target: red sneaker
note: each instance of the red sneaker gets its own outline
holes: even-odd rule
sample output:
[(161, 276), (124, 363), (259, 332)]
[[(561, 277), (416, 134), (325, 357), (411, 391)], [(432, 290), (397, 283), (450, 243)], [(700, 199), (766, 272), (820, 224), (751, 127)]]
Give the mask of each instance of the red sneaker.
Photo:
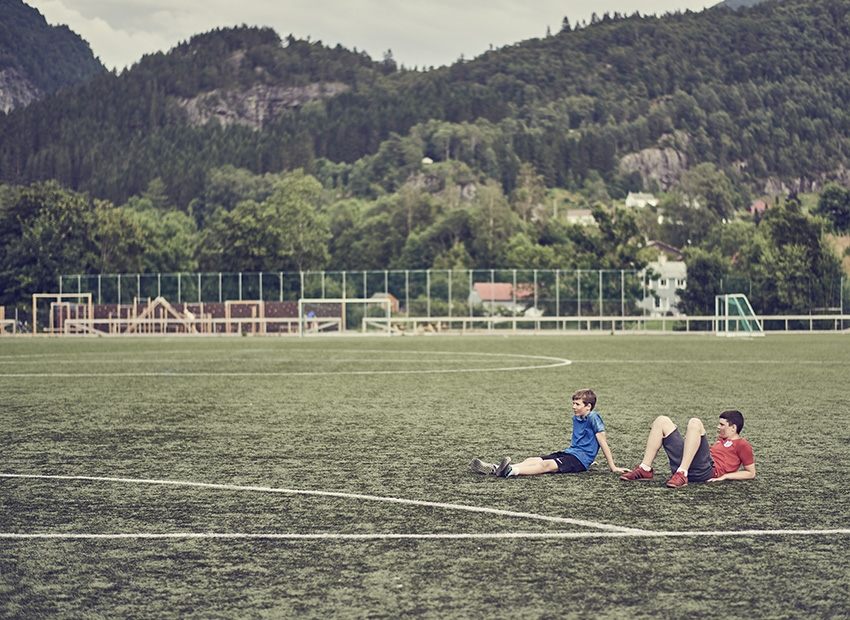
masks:
[(683, 472), (677, 471), (670, 479), (665, 486), (672, 488), (679, 488), (688, 485), (688, 478)]
[(654, 472), (651, 468), (649, 472), (639, 466), (632, 471), (622, 475), (620, 477), (621, 480), (630, 481), (649, 480), (654, 477)]

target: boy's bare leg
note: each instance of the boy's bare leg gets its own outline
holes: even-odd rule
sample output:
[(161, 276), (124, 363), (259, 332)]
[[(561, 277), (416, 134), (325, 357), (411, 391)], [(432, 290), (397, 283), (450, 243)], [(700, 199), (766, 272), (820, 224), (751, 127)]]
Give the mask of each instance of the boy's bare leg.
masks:
[(548, 473), (552, 473), (558, 471), (557, 463), (553, 460), (549, 459), (545, 460), (539, 457), (530, 457), (519, 463), (511, 465), (511, 475), (532, 475)]
[[(677, 428), (674, 422), (667, 416), (661, 416), (657, 417), (653, 422), (647, 441), (645, 452), (641, 464), (651, 468), (654, 460), (662, 446), (663, 439), (671, 433)], [(693, 450), (695, 455), (696, 449)]]
[(682, 460), (679, 469), (685, 471), (689, 470), (691, 464), (700, 445), (701, 438), (706, 432), (703, 422), (697, 418), (691, 418), (688, 423), (687, 432), (685, 437)]

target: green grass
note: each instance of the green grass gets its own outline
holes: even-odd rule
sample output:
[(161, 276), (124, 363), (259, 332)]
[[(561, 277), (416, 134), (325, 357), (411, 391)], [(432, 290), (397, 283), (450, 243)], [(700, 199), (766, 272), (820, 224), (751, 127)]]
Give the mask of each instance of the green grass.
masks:
[[(128, 478), (356, 494), (524, 512), (655, 531), (816, 530), (847, 528), (850, 428), (850, 336), (827, 334), (738, 339), (709, 336), (530, 336), (306, 339), (266, 338), (0, 339), (0, 474)], [(384, 618), (415, 616), (431, 618), (850, 618), (850, 534), (546, 538), (551, 533), (604, 531), (577, 525), (438, 507), (319, 495), (107, 481), (1, 477), (0, 532), (26, 534), (322, 534), (330, 538), (0, 538), (0, 617), (173, 618), (293, 617)], [(665, 488), (663, 475), (648, 483), (623, 483), (603, 465), (586, 474), (503, 480), (475, 474), (467, 467), (471, 456), (523, 458), (565, 448), (570, 439), (571, 393), (592, 386), (619, 466), (637, 465), (652, 418), (663, 412), (682, 424), (697, 415), (712, 429), (719, 411), (738, 407), (747, 418), (743, 434), (754, 446), (758, 476), (752, 481)], [(483, 538), (379, 539), (376, 534), (484, 534)], [(541, 369), (547, 360), (520, 356), (568, 358), (574, 363)], [(496, 534), (531, 532), (541, 538), (496, 538)], [(666, 470), (663, 453), (655, 469)]]

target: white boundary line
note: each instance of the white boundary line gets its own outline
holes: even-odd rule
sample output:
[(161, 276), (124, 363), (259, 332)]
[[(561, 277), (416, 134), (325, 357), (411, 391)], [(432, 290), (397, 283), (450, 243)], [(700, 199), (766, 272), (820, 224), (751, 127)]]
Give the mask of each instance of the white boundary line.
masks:
[(0, 474), (0, 478), (18, 479), (71, 480), (198, 487), (211, 489), (306, 495), (355, 499), (450, 509), (545, 521), (596, 528), (604, 531), (586, 532), (523, 532), (436, 534), (347, 534), (335, 533), (313, 534), (261, 533), (226, 533), (204, 532), (91, 534), (87, 533), (0, 533), (0, 539), (13, 540), (63, 539), (68, 540), (111, 540), (134, 539), (166, 540), (170, 539), (277, 540), (348, 540), (357, 541), (380, 540), (464, 540), (635, 538), (668, 538), (794, 536), (850, 536), (850, 528), (818, 529), (797, 529), (677, 531), (654, 531), (623, 527), (596, 522), (473, 506), (348, 493), (165, 480), (82, 476), (11, 474)]
[(705, 531), (657, 531), (637, 530), (624, 532), (523, 532), (444, 534), (344, 534), (338, 533), (316, 534), (244, 533), (226, 533), (204, 532), (97, 534), (59, 533), (38, 533), (34, 534), (0, 533), (0, 540), (56, 540), (126, 540), (131, 539), (148, 540), (189, 539), (254, 540), (344, 540), (359, 541), (382, 540), (499, 540), (522, 539), (586, 539), (669, 538), (793, 536), (850, 536), (850, 529), (828, 529), (824, 530), (727, 530)]
[(641, 532), (642, 530), (596, 522), (560, 517), (482, 507), (409, 499), (340, 492), (280, 488), (166, 480), (83, 476), (8, 474), (0, 474), (1, 478), (61, 480), (69, 480), (142, 484), (197, 487), (220, 490), (243, 491), (330, 497), (421, 506), (490, 514), (500, 516), (537, 520), (577, 526), (588, 527), (617, 532)]
[[(572, 360), (557, 357), (516, 354), (448, 352), (420, 352), (425, 355), (460, 355), (484, 357), (512, 358), (548, 362), (540, 365), (482, 368), (396, 370), (326, 371), (270, 372), (197, 372), (190, 370), (157, 370), (137, 372), (95, 373), (0, 373), (0, 378), (18, 378), (33, 377), (37, 378), (62, 377), (84, 378), (89, 377), (200, 377), (266, 377), (311, 376), (362, 375), (399, 375), (422, 374), (443, 374), (535, 370), (560, 367), (570, 365)], [(397, 353), (410, 354), (406, 350)], [(394, 351), (386, 351), (384, 355)], [(388, 360), (374, 360), (379, 362)]]

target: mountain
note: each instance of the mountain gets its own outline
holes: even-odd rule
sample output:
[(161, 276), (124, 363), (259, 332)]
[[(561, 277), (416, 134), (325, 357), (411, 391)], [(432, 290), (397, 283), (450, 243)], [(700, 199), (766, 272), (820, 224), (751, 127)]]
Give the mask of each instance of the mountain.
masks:
[(844, 154), (850, 151), (850, 117), (845, 104), (850, 94), (850, 0), (770, 0), (756, 6), (654, 16), (606, 14), (575, 30), (566, 21), (560, 33), (487, 52), (478, 58), (431, 71), (412, 71), (397, 67), (390, 57), (378, 62), (360, 52), (279, 36), (268, 28), (231, 28), (199, 35), (167, 52), (150, 55), (119, 75), (102, 72), (85, 85), (0, 118), (0, 183), (23, 184), (45, 179), (121, 204), (159, 178), (171, 203), (185, 210), (200, 196), (209, 170), (230, 165), (263, 175), (301, 167), (347, 195), (372, 197), (399, 189), (420, 168), (422, 159), (462, 161), (473, 173), (498, 181), (507, 193), (515, 188), (522, 164), (530, 164), (549, 187), (578, 187), (598, 176), (612, 196), (643, 188), (669, 189), (677, 184), (681, 171), (704, 162), (718, 167), (738, 187), (761, 191), (808, 190), (830, 180), (848, 180)]
[(87, 42), (65, 26), (49, 26), (43, 16), (35, 9), (18, 0), (0, 0), (0, 110), (7, 112), (15, 108), (23, 106), (65, 87), (85, 82), (95, 74), (104, 71), (104, 67), (94, 56)]
[(725, 7), (733, 9), (737, 9), (743, 7), (750, 7), (759, 4), (766, 0), (722, 0), (724, 1), (719, 3), (714, 7)]

